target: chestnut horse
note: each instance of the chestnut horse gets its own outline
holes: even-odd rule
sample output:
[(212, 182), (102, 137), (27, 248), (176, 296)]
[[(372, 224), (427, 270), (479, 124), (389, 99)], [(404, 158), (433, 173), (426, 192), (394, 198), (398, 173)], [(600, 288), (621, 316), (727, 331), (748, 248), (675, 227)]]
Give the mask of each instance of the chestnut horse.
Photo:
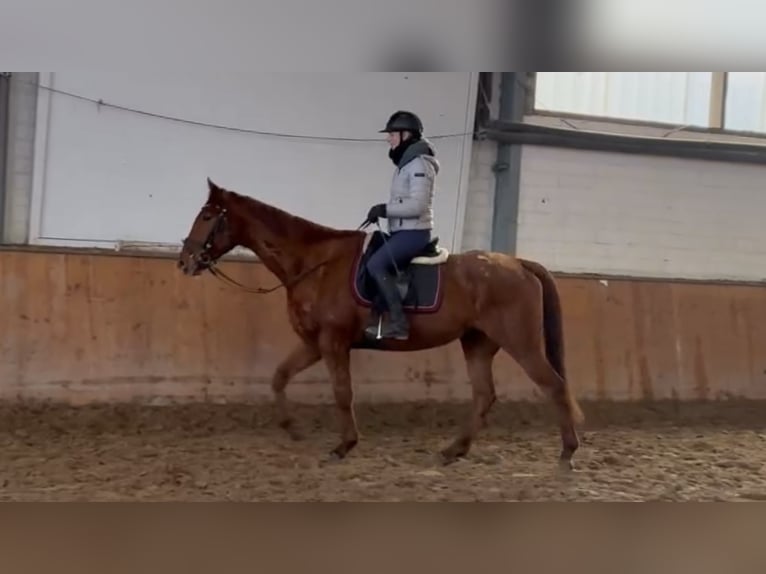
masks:
[(354, 349), (375, 349), (383, 351), (412, 351), (438, 347), (459, 339), (463, 351), (472, 388), (473, 401), (470, 415), (455, 440), (440, 453), (445, 465), (465, 456), (496, 398), (492, 370), (494, 356), (501, 348), (517, 361), (530, 378), (550, 397), (557, 410), (562, 446), (558, 463), (565, 469), (572, 469), (572, 458), (580, 443), (574, 426), (584, 418), (566, 380), (560, 301), (552, 275), (540, 264), (503, 254), (475, 251), (449, 255), (443, 250), (427, 272), (438, 273), (439, 304), (428, 314), (407, 309), (411, 327), (409, 340), (368, 340), (363, 332), (371, 311), (354, 294), (354, 274), (371, 236), (360, 230), (339, 230), (319, 225), (252, 198), (219, 187), (208, 179), (209, 196), (195, 219), (181, 251), (178, 265), (186, 275), (195, 276), (206, 270), (220, 275), (215, 262), (238, 245), (253, 251), (286, 289), (289, 320), (301, 342), (286, 356), (273, 374), (272, 387), (280, 426), (298, 439), (285, 391), (290, 379), (323, 359), (329, 371), (341, 425), (341, 442), (330, 455), (342, 460), (358, 443), (350, 367), (350, 352)]

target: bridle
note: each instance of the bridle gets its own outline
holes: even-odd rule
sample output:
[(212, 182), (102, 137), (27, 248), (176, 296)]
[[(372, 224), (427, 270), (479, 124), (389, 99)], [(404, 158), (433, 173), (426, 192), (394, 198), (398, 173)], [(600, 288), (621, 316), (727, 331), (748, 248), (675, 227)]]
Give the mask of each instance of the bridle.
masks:
[(220, 208), (215, 216), (215, 220), (211, 226), (204, 241), (200, 242), (187, 237), (183, 242), (183, 248), (195, 247), (199, 247), (199, 250), (191, 249), (192, 259), (199, 265), (206, 269), (210, 270), (218, 262), (212, 258), (209, 251), (212, 247), (216, 236), (224, 227), (227, 221), (226, 218), (227, 208)]
[(204, 241), (201, 242), (193, 240), (188, 237), (183, 241), (183, 246), (190, 249), (194, 261), (205, 270), (209, 271), (212, 275), (221, 280), (248, 292), (260, 294), (268, 294), (282, 287), (282, 283), (270, 289), (254, 288), (243, 285), (220, 270), (217, 266), (218, 262), (218, 258), (214, 258), (210, 255), (210, 251), (218, 234), (225, 229), (227, 222), (226, 216), (227, 212), (227, 208), (220, 208), (217, 212)]
[(183, 247), (201, 247), (198, 251), (194, 249), (190, 249), (194, 261), (218, 279), (251, 293), (262, 294), (269, 294), (283, 287), (287, 288), (296, 284), (301, 281), (307, 276), (340, 256), (337, 255), (322, 261), (287, 282), (281, 282), (274, 287), (267, 289), (258, 287), (256, 288), (245, 286), (229, 276), (217, 267), (218, 259), (211, 256), (209, 251), (212, 247), (218, 233), (224, 229), (227, 222), (226, 216), (227, 208), (220, 208), (217, 213), (204, 242), (195, 241), (187, 237), (183, 242)]

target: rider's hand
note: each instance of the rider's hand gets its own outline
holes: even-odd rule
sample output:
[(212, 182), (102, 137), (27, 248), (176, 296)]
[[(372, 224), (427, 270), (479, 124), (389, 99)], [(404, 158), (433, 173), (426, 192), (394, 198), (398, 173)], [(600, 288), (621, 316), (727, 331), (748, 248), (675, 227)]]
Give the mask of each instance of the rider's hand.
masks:
[(377, 223), (379, 218), (386, 218), (387, 212), (387, 205), (384, 203), (378, 204), (371, 207), (368, 213), (367, 218), (373, 224)]

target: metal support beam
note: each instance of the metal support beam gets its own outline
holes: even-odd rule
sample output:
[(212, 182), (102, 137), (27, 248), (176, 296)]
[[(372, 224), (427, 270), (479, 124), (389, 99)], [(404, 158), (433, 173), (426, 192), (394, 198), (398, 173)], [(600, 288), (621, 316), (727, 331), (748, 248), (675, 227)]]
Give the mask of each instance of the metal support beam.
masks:
[(10, 72), (0, 72), (0, 242), (2, 242), (5, 216), (6, 190), (6, 176), (8, 131), (8, 118), (10, 87)]
[[(493, 169), (495, 176), (495, 189), (493, 211), (492, 238), (492, 250), (512, 254), (516, 253), (516, 248), (520, 186), (521, 145), (510, 142), (499, 141), (496, 160)], [(503, 72), (501, 77), (499, 119), (502, 122), (519, 122), (523, 120), (526, 94), (524, 81), (526, 76), (525, 72)]]
[(675, 140), (659, 137), (636, 136), (603, 132), (557, 128), (514, 122), (493, 121), (488, 124), (484, 134), (489, 139), (511, 145), (528, 145), (549, 146), (582, 150), (603, 151), (619, 153), (746, 163), (766, 165), (766, 144), (695, 140)]
[(728, 76), (728, 72), (712, 72), (712, 78), (710, 104), (709, 117), (709, 128), (720, 129), (725, 128), (725, 111)]
[(30, 220), (32, 191), (34, 175), (34, 157), (35, 153), (39, 72), (14, 72), (11, 76), (9, 84), (7, 137), (5, 191), (4, 205), (6, 210), (3, 216), (4, 224), (2, 242), (11, 245), (28, 244)]

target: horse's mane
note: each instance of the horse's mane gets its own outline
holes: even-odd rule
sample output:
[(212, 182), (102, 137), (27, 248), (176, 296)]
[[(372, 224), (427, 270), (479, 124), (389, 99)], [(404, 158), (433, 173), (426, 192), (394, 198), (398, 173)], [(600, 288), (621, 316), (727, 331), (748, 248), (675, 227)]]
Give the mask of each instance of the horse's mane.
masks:
[(234, 192), (229, 192), (233, 207), (256, 218), (266, 226), (269, 230), (278, 235), (287, 235), (291, 239), (304, 243), (313, 243), (333, 239), (338, 239), (354, 237), (360, 237), (364, 233), (358, 230), (338, 229), (320, 224), (290, 213), (274, 206), (245, 195)]

